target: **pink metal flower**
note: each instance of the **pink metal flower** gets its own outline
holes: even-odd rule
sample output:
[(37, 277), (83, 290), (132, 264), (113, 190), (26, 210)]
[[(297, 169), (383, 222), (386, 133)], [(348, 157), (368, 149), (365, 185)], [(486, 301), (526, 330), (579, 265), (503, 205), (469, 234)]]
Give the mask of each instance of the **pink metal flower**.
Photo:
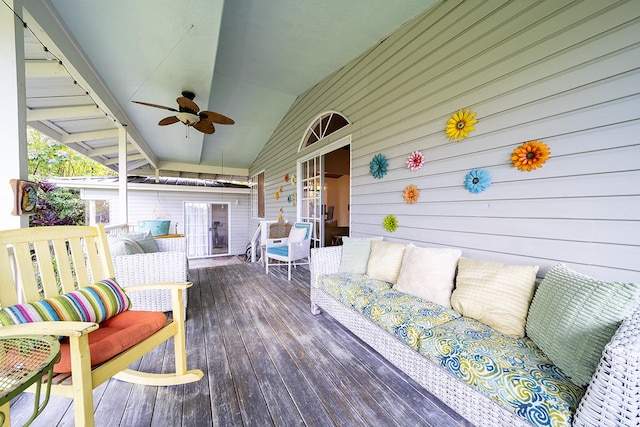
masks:
[(406, 163), (407, 163), (407, 167), (412, 171), (416, 171), (418, 170), (424, 165), (425, 161), (423, 154), (419, 151), (415, 151), (410, 154)]

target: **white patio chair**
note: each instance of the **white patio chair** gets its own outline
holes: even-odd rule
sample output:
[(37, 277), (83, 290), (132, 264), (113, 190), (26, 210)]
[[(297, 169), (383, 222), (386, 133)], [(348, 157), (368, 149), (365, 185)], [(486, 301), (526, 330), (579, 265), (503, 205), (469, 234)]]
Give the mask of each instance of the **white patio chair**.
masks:
[(286, 262), (288, 266), (288, 280), (291, 281), (291, 269), (292, 265), (308, 265), (310, 261), (311, 223), (300, 222), (294, 224), (289, 233), (288, 238), (268, 239), (266, 243), (265, 258), (265, 264), (266, 274), (269, 274), (269, 267), (277, 264), (269, 260), (282, 262)]

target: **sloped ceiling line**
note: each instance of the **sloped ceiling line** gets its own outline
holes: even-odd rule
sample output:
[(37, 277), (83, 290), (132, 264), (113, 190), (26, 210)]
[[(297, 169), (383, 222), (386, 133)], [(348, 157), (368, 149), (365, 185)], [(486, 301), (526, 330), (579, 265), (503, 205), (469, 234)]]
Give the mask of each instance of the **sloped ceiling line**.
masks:
[[(191, 0), (180, 2), (169, 0), (112, 0), (108, 2), (77, 0), (34, 0), (22, 3), (30, 31), (25, 32), (28, 115), (34, 128), (117, 170), (117, 128), (126, 126), (128, 141), (127, 153), (130, 160), (141, 154), (145, 159), (129, 161), (126, 169), (154, 175), (159, 168), (164, 173), (201, 176), (220, 174), (221, 152), (225, 152), (224, 173), (245, 176), (257, 156), (297, 97), (328, 75), (386, 37), (404, 23), (434, 4), (437, 0), (405, 0), (398, 2), (383, 0), (325, 0), (321, 9), (313, 2), (292, 2), (288, 0)], [(172, 107), (182, 90), (193, 90), (200, 109), (218, 112), (235, 120), (233, 126), (217, 126), (214, 134), (206, 136), (195, 132), (186, 140), (183, 125), (158, 126), (158, 121), (167, 116), (159, 110), (130, 103), (134, 99)], [(91, 105), (97, 105), (105, 115), (96, 115)]]

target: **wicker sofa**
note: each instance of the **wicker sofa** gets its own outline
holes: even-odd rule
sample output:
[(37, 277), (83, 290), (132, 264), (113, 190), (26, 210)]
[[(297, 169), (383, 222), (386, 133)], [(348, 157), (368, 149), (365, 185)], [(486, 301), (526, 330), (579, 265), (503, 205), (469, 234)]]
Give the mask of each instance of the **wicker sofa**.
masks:
[[(413, 348), (386, 328), (374, 322), (357, 309), (346, 305), (335, 293), (327, 289), (323, 282), (331, 282), (334, 290), (340, 288), (341, 280), (346, 283), (350, 280), (349, 275), (338, 274), (342, 255), (342, 246), (312, 249), (311, 263), (310, 294), (312, 313), (319, 314), (324, 311), (373, 348), (384, 357), (473, 424), (481, 426), (521, 426), (544, 425), (607, 426), (640, 426), (640, 309), (636, 308), (631, 316), (624, 321), (605, 348), (597, 368), (587, 387), (583, 387), (573, 393), (575, 400), (567, 420), (552, 419), (531, 409), (531, 402), (524, 401), (521, 409), (506, 406), (452, 373), (446, 364), (455, 362), (450, 359), (446, 362), (432, 360)], [(439, 326), (440, 333), (446, 334), (448, 325), (473, 322), (462, 317)], [(537, 384), (528, 384), (528, 390), (536, 390)], [(560, 400), (570, 393), (556, 393)], [(519, 346), (522, 340), (514, 341)], [(504, 355), (508, 361), (510, 355)]]
[[(159, 252), (112, 256), (117, 282), (123, 287), (165, 282), (187, 282), (188, 264), (186, 253), (186, 240), (184, 237), (168, 238), (155, 239)], [(131, 293), (132, 310), (157, 311), (166, 312), (172, 310), (171, 293), (165, 290), (145, 290)], [(184, 290), (183, 295), (184, 306), (186, 310), (188, 299), (188, 293)]]

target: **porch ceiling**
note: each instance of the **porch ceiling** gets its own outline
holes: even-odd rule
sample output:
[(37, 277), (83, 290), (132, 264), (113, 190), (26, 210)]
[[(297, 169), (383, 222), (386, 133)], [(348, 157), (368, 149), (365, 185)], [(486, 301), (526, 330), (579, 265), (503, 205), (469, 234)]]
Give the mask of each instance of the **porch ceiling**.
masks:
[[(377, 42), (436, 1), (414, 0), (391, 2), (384, 0), (326, 0), (320, 3), (302, 0), (193, 0), (176, 2), (169, 0), (113, 1), (83, 0), (39, 0), (26, 3), (24, 19), (32, 31), (25, 31), (25, 58), (28, 125), (107, 166), (118, 170), (117, 122), (125, 124), (128, 133), (127, 168), (133, 174), (153, 174), (156, 168), (164, 176), (218, 177), (222, 175), (247, 176), (249, 167), (297, 96)], [(135, 100), (176, 107), (176, 99), (184, 89), (196, 92), (195, 101), (202, 110), (212, 110), (233, 118), (237, 123), (231, 126), (217, 125), (215, 134), (205, 135), (191, 128), (186, 139), (186, 127), (179, 123), (163, 127), (157, 125), (159, 120), (174, 113), (131, 103)]]

